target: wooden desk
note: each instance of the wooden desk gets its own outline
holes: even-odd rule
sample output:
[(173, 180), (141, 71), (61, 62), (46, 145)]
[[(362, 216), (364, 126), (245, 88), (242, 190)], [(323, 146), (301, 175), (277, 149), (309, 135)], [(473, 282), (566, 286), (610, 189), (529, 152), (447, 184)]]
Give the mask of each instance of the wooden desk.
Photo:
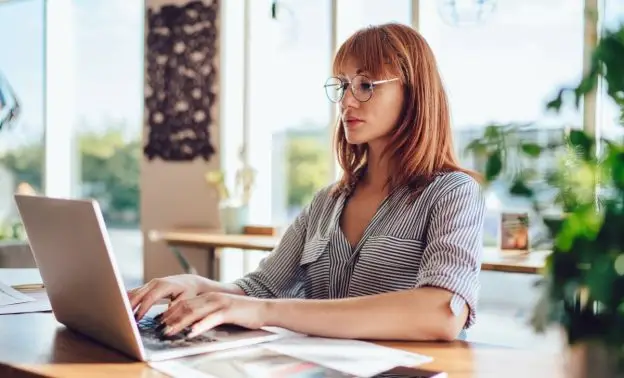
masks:
[[(113, 350), (95, 343), (59, 324), (51, 313), (36, 313), (30, 314), (0, 316), (0, 377), (30, 377), (39, 375), (58, 377), (123, 377), (159, 378), (166, 376), (150, 368), (144, 363), (133, 361)], [(563, 377), (562, 369), (563, 363), (559, 355), (533, 352), (482, 344), (477, 344), (458, 341), (450, 343), (426, 343), (384, 342), (380, 344), (432, 356), (435, 360), (422, 368), (446, 371), (450, 378), (550, 377)]]
[[(189, 273), (194, 272), (194, 268), (187, 262), (179, 248), (183, 247), (193, 247), (203, 249), (209, 254), (210, 265), (208, 271), (212, 273), (211, 279), (219, 280), (219, 254), (217, 250), (223, 248), (232, 248), (245, 250), (272, 251), (279, 242), (279, 237), (264, 235), (227, 235), (208, 230), (174, 230), (172, 231), (154, 232), (150, 233), (150, 239), (157, 241), (164, 241), (177, 257), (184, 270)], [(533, 274), (539, 274), (544, 264), (549, 251), (534, 251), (525, 255), (515, 256), (502, 253), (496, 248), (485, 247), (484, 252), (484, 258), (482, 264), (482, 270), (514, 273)]]

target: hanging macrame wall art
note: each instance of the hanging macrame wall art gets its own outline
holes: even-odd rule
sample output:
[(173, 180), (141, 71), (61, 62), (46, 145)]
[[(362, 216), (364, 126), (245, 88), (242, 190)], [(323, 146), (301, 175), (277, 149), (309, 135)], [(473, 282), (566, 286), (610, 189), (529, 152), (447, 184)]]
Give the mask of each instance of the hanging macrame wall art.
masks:
[(145, 97), (147, 137), (144, 147), (144, 155), (150, 160), (157, 158), (167, 161), (191, 161), (199, 157), (208, 161), (215, 152), (211, 139), (210, 129), (214, 122), (213, 113), (216, 107), (218, 77), (216, 69), (218, 34), (217, 25), (219, 0), (204, 0), (202, 1), (191, 1), (182, 5), (148, 6), (146, 21), (146, 58)]

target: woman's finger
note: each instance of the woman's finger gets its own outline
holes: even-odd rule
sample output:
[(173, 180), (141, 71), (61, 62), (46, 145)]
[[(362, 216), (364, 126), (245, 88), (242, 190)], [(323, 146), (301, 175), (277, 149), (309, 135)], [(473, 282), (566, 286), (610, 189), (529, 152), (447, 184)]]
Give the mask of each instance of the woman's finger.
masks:
[(194, 337), (214, 328), (224, 323), (225, 318), (223, 309), (220, 309), (206, 316), (191, 327), (191, 331), (188, 335), (189, 339), (190, 338)]
[(198, 309), (205, 313), (214, 311), (215, 303), (204, 296), (197, 296), (192, 298), (180, 300), (163, 312), (162, 322), (168, 325), (178, 322), (186, 315)]
[(156, 302), (170, 295), (175, 294), (174, 288), (170, 285), (160, 285), (145, 293), (142, 297), (138, 308), (136, 314), (136, 319), (139, 320), (143, 318), (143, 317)]
[(166, 311), (163, 315), (163, 322), (167, 325), (169, 334), (174, 334), (191, 325), (206, 316), (214, 312), (219, 310), (221, 306), (219, 301), (211, 300), (205, 296), (195, 297), (196, 298), (181, 301), (171, 308)]
[(185, 299), (181, 300), (170, 306), (162, 313), (161, 322), (164, 324), (172, 324), (176, 322), (181, 318), (187, 314), (193, 311), (192, 304), (192, 299)]
[(183, 292), (176, 296), (172, 296), (168, 308), (170, 308), (175, 305), (184, 300), (193, 299), (196, 295), (191, 293), (188, 291), (183, 291)]
[(164, 331), (164, 334), (169, 336), (177, 334), (187, 327), (200, 320), (204, 317), (204, 314), (199, 311), (195, 311), (186, 314), (178, 319), (174, 322), (168, 323)]
[(202, 304), (197, 302), (203, 302), (206, 300), (201, 297), (190, 295), (180, 295), (185, 297), (183, 298), (176, 298), (168, 307), (162, 314), (162, 322), (167, 323), (176, 320), (181, 317), (185, 314), (193, 310), (195, 304), (200, 305)]
[(143, 285), (143, 286), (135, 288), (131, 290), (127, 293), (129, 299), (130, 305), (132, 309), (135, 309), (140, 302), (143, 296), (147, 293), (148, 285)]

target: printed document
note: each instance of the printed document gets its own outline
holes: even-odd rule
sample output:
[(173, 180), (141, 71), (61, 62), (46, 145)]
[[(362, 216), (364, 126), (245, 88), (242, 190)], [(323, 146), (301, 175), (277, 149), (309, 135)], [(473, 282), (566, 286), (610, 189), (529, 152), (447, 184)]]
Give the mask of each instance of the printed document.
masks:
[(265, 343), (211, 353), (174, 360), (154, 362), (148, 363), (151, 367), (175, 378), (304, 378), (314, 378), (318, 377), (331, 378), (351, 378), (350, 375), (313, 363), (286, 355), (264, 348)]
[(328, 339), (327, 338), (305, 337), (291, 337), (246, 347), (165, 361), (149, 362), (150, 366), (173, 377), (232, 378), (267, 378), (271, 377), (288, 378), (341, 378), (364, 377), (414, 377), (413, 372), (397, 374), (395, 367), (414, 367), (432, 361), (431, 357), (380, 346), (362, 341)]
[(309, 361), (359, 377), (371, 377), (387, 371), (399, 366), (413, 367), (432, 361), (431, 357), (387, 347), (363, 341), (346, 339), (336, 339), (316, 337), (294, 337), (263, 344), (265, 348), (284, 354)]

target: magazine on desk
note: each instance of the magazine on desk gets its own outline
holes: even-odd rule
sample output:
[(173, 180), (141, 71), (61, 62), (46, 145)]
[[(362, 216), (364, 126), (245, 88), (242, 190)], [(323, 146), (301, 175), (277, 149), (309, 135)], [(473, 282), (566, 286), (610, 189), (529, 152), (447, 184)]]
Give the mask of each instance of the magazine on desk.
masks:
[[(151, 362), (150, 366), (172, 377), (231, 378), (244, 378), (251, 377), (266, 378), (270, 377), (285, 378), (350, 378), (354, 377), (445, 378), (447, 374), (416, 368), (421, 364), (433, 360), (429, 357), (388, 348), (360, 341), (302, 337), (288, 340), (280, 340), (224, 351), (215, 352), (168, 361)], [(339, 345), (344, 347), (344, 353), (335, 353)], [(305, 347), (313, 348), (304, 351)], [(356, 358), (354, 352), (360, 354)], [(376, 357), (370, 358), (374, 352)], [(326, 347), (321, 346), (324, 342)]]
[(251, 377), (266, 378), (270, 377), (281, 378), (298, 378), (313, 377), (344, 378), (351, 377), (350, 375), (310, 362), (276, 352), (259, 345), (246, 347), (168, 361), (152, 362), (150, 366), (173, 377), (208, 378), (246, 378)]

